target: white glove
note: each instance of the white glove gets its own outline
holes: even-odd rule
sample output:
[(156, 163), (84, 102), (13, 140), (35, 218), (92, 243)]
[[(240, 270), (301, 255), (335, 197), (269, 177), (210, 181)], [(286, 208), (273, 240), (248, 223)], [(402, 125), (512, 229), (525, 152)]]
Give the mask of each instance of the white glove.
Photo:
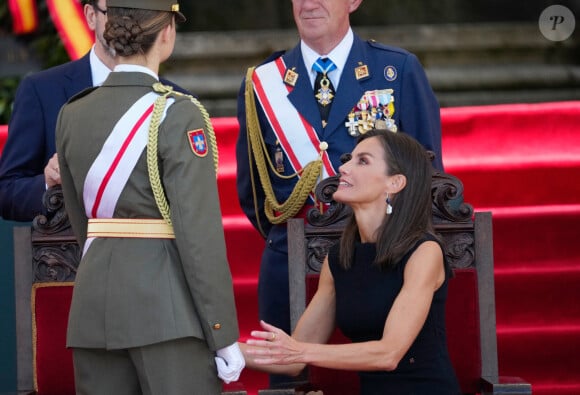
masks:
[(237, 342), (227, 347), (217, 350), (215, 359), (218, 371), (218, 376), (227, 384), (234, 381), (237, 381), (245, 365), (245, 361), (243, 355)]

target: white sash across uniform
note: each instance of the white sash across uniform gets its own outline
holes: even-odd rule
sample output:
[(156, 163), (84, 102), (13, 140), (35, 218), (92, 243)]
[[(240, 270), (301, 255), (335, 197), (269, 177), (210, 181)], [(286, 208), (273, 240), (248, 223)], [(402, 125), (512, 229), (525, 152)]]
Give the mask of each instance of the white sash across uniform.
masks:
[[(156, 92), (149, 92), (132, 105), (130, 109), (121, 117), (106, 140), (100, 152), (88, 171), (83, 188), (83, 196), (87, 218), (112, 218), (118, 199), (124, 188), (140, 156), (147, 145), (149, 128), (155, 101), (159, 96)], [(167, 110), (175, 99), (168, 98), (161, 120), (165, 118)], [(85, 244), (84, 253), (88, 248), (93, 238), (89, 238)]]
[[(285, 84), (283, 80), (286, 67), (282, 57), (256, 68), (252, 79), (256, 96), (264, 111), (270, 125), (288, 158), (295, 172), (302, 170), (308, 163), (318, 158), (320, 154), (320, 141), (315, 130), (302, 116), (291, 103), (287, 96), (292, 87)], [(322, 179), (336, 174), (327, 152), (322, 152), (323, 168)]]

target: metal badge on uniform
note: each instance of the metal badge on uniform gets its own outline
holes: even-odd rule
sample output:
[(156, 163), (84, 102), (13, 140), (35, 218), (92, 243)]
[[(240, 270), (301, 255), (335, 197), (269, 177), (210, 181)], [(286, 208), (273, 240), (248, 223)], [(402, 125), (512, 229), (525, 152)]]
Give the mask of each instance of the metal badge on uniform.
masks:
[(397, 71), (395, 67), (390, 65), (385, 67), (384, 72), (385, 79), (390, 82), (394, 81), (397, 77)]
[(348, 115), (348, 121), (344, 123), (350, 136), (356, 137), (373, 129), (386, 129), (396, 133), (397, 126), (393, 118), (395, 110), (394, 98), (392, 89), (381, 89), (379, 90), (372, 90), (366, 91)]
[(205, 133), (203, 129), (192, 130), (187, 132), (189, 142), (193, 153), (200, 157), (205, 157), (208, 152), (208, 146), (207, 139)]
[(359, 61), (359, 66), (355, 68), (355, 76), (357, 80), (358, 80), (369, 77), (370, 73), (369, 75), (368, 65), (364, 65), (360, 62)]
[(360, 133), (358, 129), (358, 122), (359, 121), (355, 120), (355, 115), (356, 116), (354, 111), (351, 111), (348, 116), (348, 121), (344, 123), (347, 128), (348, 132), (352, 137), (356, 137), (360, 135)]
[(285, 83), (293, 87), (294, 87), (297, 81), (299, 75), (294, 70), (294, 68), (290, 69), (287, 69), (284, 78), (284, 83)]
[(279, 141), (276, 142), (275, 161), (276, 167), (276, 171), (281, 174), (284, 173), (285, 168), (284, 167), (284, 154), (280, 146)]

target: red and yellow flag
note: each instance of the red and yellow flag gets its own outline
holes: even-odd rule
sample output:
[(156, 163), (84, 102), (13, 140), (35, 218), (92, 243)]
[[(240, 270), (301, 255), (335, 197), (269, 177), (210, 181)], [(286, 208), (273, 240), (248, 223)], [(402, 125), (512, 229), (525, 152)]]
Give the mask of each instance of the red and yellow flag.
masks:
[(72, 60), (76, 60), (86, 54), (89, 50), (94, 42), (94, 34), (89, 28), (86, 22), (83, 11), (83, 6), (76, 0), (47, 0), (47, 3), (50, 15), (67, 52)]
[[(78, 59), (88, 52), (94, 41), (94, 34), (89, 28), (84, 17), (83, 8), (79, 0), (46, 0), (50, 15), (67, 52), (69, 56), (72, 60)], [(32, 33), (37, 29), (39, 24), (36, 0), (8, 0), (8, 5), (13, 21), (13, 33), (20, 34)]]
[(16, 34), (25, 34), (33, 32), (37, 29), (39, 21), (38, 20), (38, 16), (36, 4), (36, 0), (8, 0), (8, 5), (13, 21), (13, 32)]

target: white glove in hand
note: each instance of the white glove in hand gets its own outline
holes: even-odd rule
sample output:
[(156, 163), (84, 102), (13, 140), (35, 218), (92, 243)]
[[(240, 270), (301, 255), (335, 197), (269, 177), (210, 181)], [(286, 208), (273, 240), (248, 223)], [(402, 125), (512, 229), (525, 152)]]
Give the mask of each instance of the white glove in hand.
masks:
[(215, 359), (218, 371), (218, 376), (227, 384), (234, 381), (237, 381), (245, 365), (245, 361), (243, 355), (237, 342), (227, 347), (217, 350)]

